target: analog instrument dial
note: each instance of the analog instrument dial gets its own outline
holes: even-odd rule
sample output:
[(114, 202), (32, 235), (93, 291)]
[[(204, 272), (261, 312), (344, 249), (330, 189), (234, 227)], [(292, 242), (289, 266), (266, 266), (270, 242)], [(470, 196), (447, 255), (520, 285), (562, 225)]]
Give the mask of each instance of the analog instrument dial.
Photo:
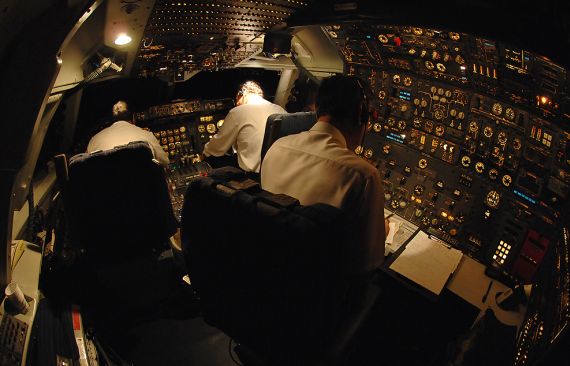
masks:
[(383, 34), (379, 34), (381, 35), (378, 35), (378, 39), (381, 43), (386, 44), (387, 44), (389, 40), (387, 36)]
[(216, 132), (216, 125), (212, 123), (211, 123), (206, 126), (206, 129), (208, 133), (213, 134)]
[(395, 84), (399, 84), (401, 80), (401, 79), (400, 75), (396, 74), (395, 74), (392, 79), (392, 80)]
[(512, 177), (509, 175), (507, 174), (502, 177), (502, 183), (505, 187), (509, 187), (511, 185), (512, 181)]
[(484, 172), (485, 166), (483, 162), (477, 162), (475, 165), (475, 171), (480, 174), (482, 174)]
[(460, 38), (460, 34), (456, 32), (449, 32), (449, 38), (454, 41), (458, 41)]
[(364, 153), (365, 158), (369, 159), (372, 158), (373, 154), (373, 150), (371, 149), (367, 149)]
[(435, 128), (435, 134), (438, 136), (442, 136), (444, 134), (445, 130), (444, 126), (440, 125), (437, 125)]
[(428, 163), (426, 159), (423, 158), (418, 161), (418, 167), (422, 169), (425, 169), (428, 165)]
[(498, 103), (494, 103), (492, 107), (492, 113), (498, 116), (502, 114), (503, 110), (503, 109), (502, 105)]
[(384, 90), (382, 90), (378, 92), (378, 97), (380, 100), (384, 100), (386, 96), (386, 94)]
[(500, 132), (497, 137), (497, 139), (500, 145), (505, 145), (507, 141), (507, 136), (505, 132)]
[(414, 188), (414, 194), (417, 196), (421, 196), (423, 193), (425, 189), (424, 186), (417, 184)]
[(437, 63), (436, 66), (437, 70), (440, 72), (444, 72), (446, 71), (446, 67), (445, 65), (441, 63)]
[(470, 132), (474, 133), (478, 131), (479, 127), (477, 123), (478, 122), (472, 121), (469, 124), (469, 132)]
[(489, 170), (488, 175), (490, 179), (494, 181), (495, 180), (497, 179), (499, 173), (497, 169), (493, 168)]
[(493, 190), (489, 191), (486, 197), (485, 202), (489, 207), (494, 209), (498, 208), (500, 201), (500, 194), (496, 191)]
[(426, 69), (431, 70), (433, 70), (435, 66), (434, 65), (432, 61), (428, 60), (426, 60), (424, 64), (426, 68)]
[(382, 128), (381, 124), (377, 122), (373, 124), (373, 130), (378, 133), (379, 132), (381, 132)]
[(505, 113), (505, 117), (510, 120), (513, 121), (515, 118), (515, 112), (512, 108), (508, 107), (510, 108), (506, 108)]
[(403, 82), (405, 86), (411, 86), (413, 82), (411, 77), (407, 76), (405, 78), (404, 76)]
[(468, 156), (466, 155), (461, 158), (461, 163), (463, 167), (469, 167), (471, 163), (471, 158)]
[(493, 133), (493, 128), (489, 126), (486, 126), (484, 129), (483, 133), (485, 137), (489, 138), (492, 137)]

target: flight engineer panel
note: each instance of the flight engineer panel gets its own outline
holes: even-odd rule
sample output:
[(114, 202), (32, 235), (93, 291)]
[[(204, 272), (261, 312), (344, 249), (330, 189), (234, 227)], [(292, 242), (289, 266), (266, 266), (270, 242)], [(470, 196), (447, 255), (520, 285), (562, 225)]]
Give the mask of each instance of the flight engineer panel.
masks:
[(424, 28), (360, 23), (322, 27), (337, 47), (345, 65), (345, 72), (359, 77), (369, 85), (372, 93), (370, 125), (363, 144), (356, 152), (377, 167), (384, 182), (386, 208), (486, 264), (497, 266), (524, 282), (531, 281), (548, 248), (555, 241), (561, 215), (568, 203), (570, 179), (570, 103), (567, 70), (539, 55), (495, 41), (457, 32)]

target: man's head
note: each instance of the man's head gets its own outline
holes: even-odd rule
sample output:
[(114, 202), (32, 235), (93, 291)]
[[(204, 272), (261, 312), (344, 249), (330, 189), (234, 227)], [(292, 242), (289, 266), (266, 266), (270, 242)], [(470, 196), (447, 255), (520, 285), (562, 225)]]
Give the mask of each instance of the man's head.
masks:
[(133, 116), (131, 111), (130, 113), (127, 103), (124, 101), (119, 101), (113, 105), (112, 114), (112, 118), (113, 122), (120, 121), (126, 121), (132, 123), (133, 123)]
[(354, 76), (339, 75), (335, 75), (325, 79), (321, 82), (316, 100), (317, 114), (320, 120), (325, 120), (337, 127), (343, 134), (347, 140), (348, 147), (352, 149), (361, 143), (369, 116), (367, 92), (365, 85), (361, 80)]
[(248, 104), (250, 94), (251, 95), (257, 95), (261, 97), (265, 96), (261, 87), (257, 82), (253, 81), (247, 81), (240, 85), (236, 98), (236, 105)]

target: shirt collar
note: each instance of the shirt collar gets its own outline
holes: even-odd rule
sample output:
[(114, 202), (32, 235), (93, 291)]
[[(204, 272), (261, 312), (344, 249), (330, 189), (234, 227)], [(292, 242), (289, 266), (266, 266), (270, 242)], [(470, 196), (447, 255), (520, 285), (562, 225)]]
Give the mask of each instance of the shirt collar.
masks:
[(262, 97), (256, 94), (251, 94), (248, 96), (248, 100), (247, 104), (261, 104), (269, 102)]
[(337, 140), (342, 147), (347, 148), (347, 145), (346, 140), (342, 133), (335, 126), (330, 123), (325, 122), (317, 121), (313, 127), (312, 126), (311, 131), (315, 131), (329, 134), (336, 140)]

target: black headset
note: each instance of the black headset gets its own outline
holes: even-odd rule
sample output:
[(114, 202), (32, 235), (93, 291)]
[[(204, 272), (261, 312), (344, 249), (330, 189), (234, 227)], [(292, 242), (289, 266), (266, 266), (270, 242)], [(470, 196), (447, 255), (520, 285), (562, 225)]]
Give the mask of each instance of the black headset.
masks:
[(362, 84), (361, 80), (357, 77), (356, 76), (356, 80), (360, 90), (361, 94), (361, 100), (359, 108), (360, 119), (359, 122), (360, 125), (365, 124), (368, 122), (370, 115), (368, 107), (368, 101), (366, 92), (364, 87)]

